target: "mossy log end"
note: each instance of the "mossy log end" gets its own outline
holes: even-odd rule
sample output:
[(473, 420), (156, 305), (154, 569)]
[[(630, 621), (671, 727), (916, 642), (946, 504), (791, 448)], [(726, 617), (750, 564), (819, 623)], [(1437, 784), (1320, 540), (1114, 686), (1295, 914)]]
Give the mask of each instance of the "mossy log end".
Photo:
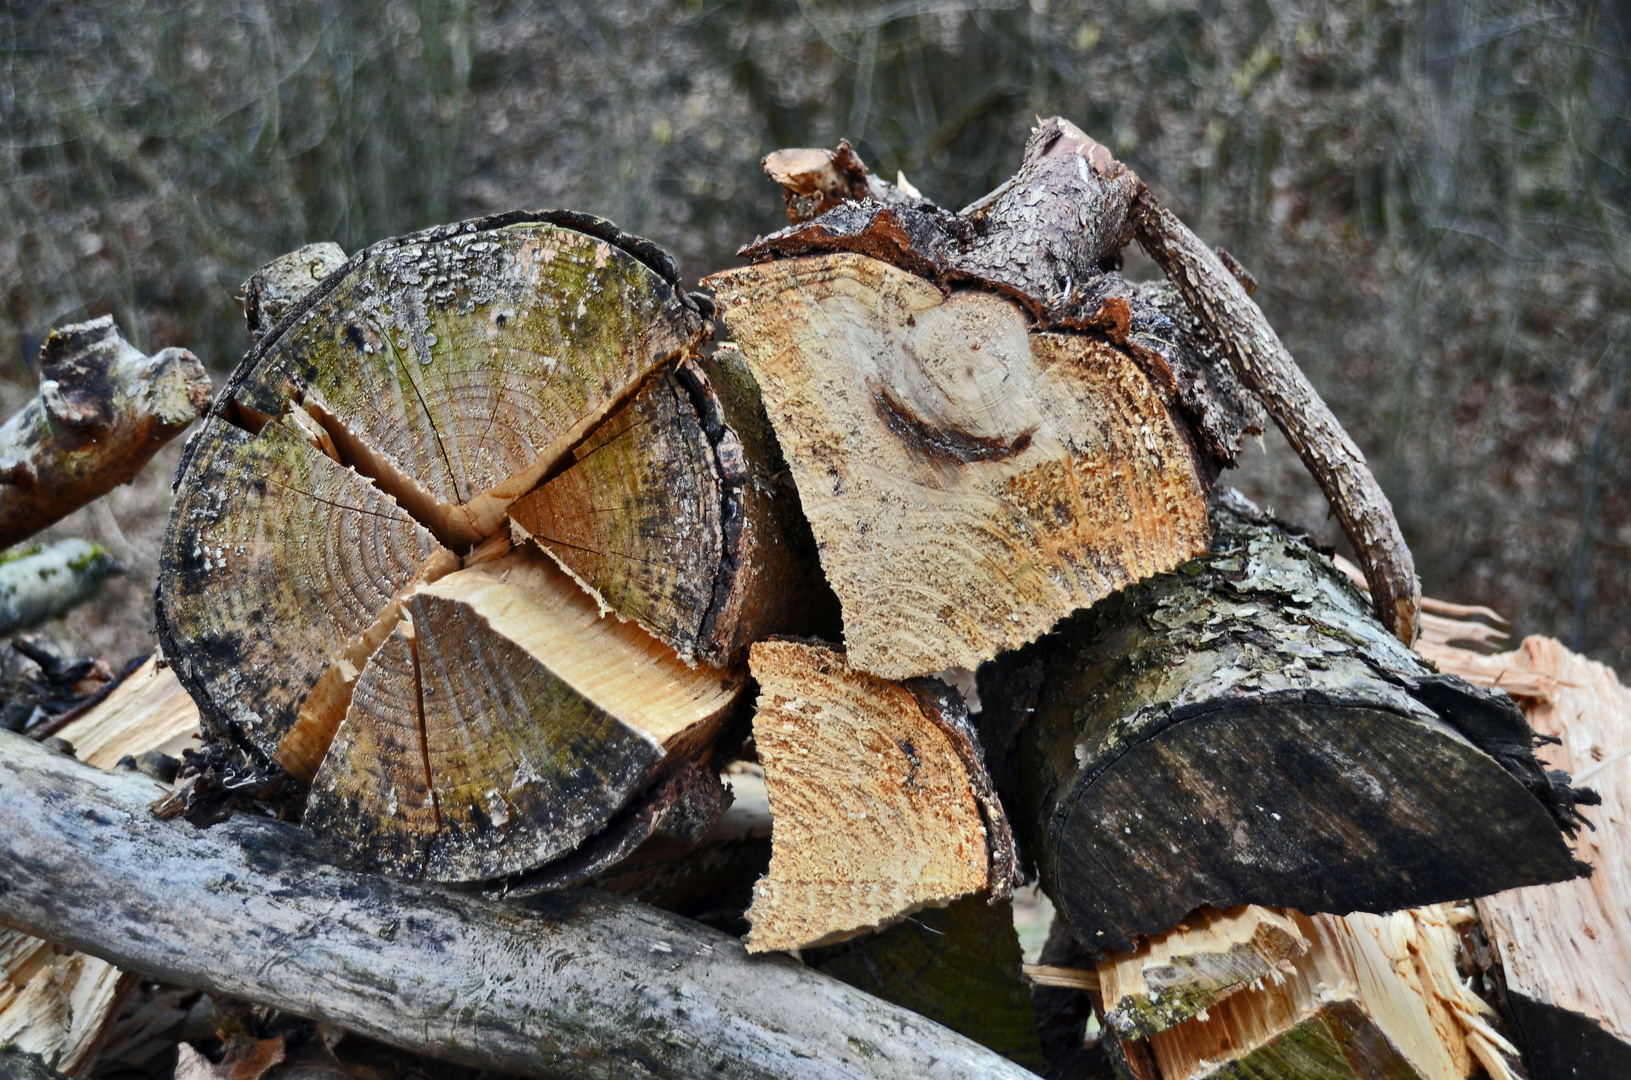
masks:
[(1573, 877), (1581, 872), (1563, 837), (1574, 825), (1571, 789), (1541, 771), (1531, 753), (1533, 734), (1510, 700), (1436, 673), (1375, 620), (1361, 596), (1324, 557), (1234, 497), (1213, 512), (1214, 544), (1209, 554), (1082, 613), (1033, 646), (980, 669), (981, 730), (990, 758), (1014, 749), (1013, 772), (997, 774), (1023, 848), (1037, 862), (1045, 888), (1084, 942), (1095, 948), (1130, 949), (1134, 935), (1161, 933), (1197, 907), (1255, 903), (1324, 912), (1385, 911)]
[(200, 706), (209, 739), (242, 747), (311, 786), (306, 823), (370, 868), (443, 880), (511, 879), (567, 855), (592, 836), (619, 850), (664, 815), (631, 809), (676, 763), (701, 759), (743, 688), (746, 644), (763, 634), (823, 629), (833, 608), (750, 375), (735, 357), (699, 358), (708, 323), (658, 248), (581, 214), (508, 214), (377, 243), (336, 268), (303, 249), (264, 269), (245, 291), (266, 326), (184, 459), (161, 563), (157, 621), (166, 655)]

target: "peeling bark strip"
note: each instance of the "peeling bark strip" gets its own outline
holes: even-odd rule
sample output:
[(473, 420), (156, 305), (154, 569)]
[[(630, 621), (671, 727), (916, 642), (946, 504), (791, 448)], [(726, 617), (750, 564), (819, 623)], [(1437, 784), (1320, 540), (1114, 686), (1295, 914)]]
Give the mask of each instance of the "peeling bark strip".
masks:
[(98, 319), (53, 330), (42, 345), (40, 394), (0, 428), (0, 549), (15, 544), (133, 478), (163, 445), (206, 412), (212, 385), (200, 361), (185, 349), (168, 348), (148, 358), (123, 339), (109, 315)]
[(1581, 870), (1562, 839), (1576, 824), (1568, 781), (1544, 773), (1530, 752), (1533, 734), (1509, 700), (1434, 671), (1373, 619), (1356, 590), (1322, 556), (1262, 518), (1238, 495), (1215, 512), (1212, 552), (1065, 621), (1054, 634), (979, 671), (982, 733), (989, 756), (1017, 744), (1015, 771), (1003, 792), (1023, 848), (1037, 860), (1047, 892), (1087, 945), (1128, 950), (1135, 935), (1163, 932), (1198, 906), (1255, 903), (1324, 912), (1385, 911), (1575, 877)]
[(1268, 411), (1325, 493), (1355, 550), (1370, 586), (1377, 615), (1406, 646), (1413, 644), (1420, 631), (1421, 595), (1411, 556), (1390, 505), (1359, 450), (1293, 360), (1236, 275), (1182, 222), (1144, 190), (1134, 204), (1133, 217), (1139, 242), (1163, 270), (1227, 356), (1240, 380), (1266, 404)]
[(212, 743), (244, 747), (312, 787), (305, 821), (363, 867), (442, 880), (515, 880), (568, 857), (587, 840), (606, 853), (637, 840), (677, 804), (720, 807), (698, 790), (642, 795), (681, 764), (702, 759), (741, 690), (747, 644), (771, 632), (811, 632), (832, 606), (750, 376), (735, 357), (697, 358), (708, 325), (659, 249), (587, 216), (554, 213), (487, 218), (380, 243), (337, 266), (338, 250), (304, 248), (265, 267), (245, 287), (250, 326), (264, 330), (184, 462), (161, 565), (158, 611), (161, 640), (181, 680), (198, 699)]
[(143, 777), (104, 774), (11, 734), (0, 735), (0, 922), (60, 941), (151, 976), (323, 1020), (402, 1048), (478, 1068), (543, 1077), (699, 1077), (829, 1080), (833, 1078), (1025, 1078), (1033, 1075), (938, 1025), (783, 959), (749, 959), (738, 942), (686, 920), (602, 893), (569, 889), (523, 907), (342, 871), (323, 864), (300, 831), (270, 821), (238, 818), (206, 832), (155, 820), (146, 811), (156, 787)]

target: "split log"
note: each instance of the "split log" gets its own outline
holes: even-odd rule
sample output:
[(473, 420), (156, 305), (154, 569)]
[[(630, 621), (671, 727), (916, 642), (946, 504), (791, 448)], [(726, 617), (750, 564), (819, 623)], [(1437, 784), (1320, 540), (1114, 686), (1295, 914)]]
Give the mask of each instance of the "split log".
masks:
[(842, 651), (827, 645), (772, 640), (753, 646), (751, 670), (761, 689), (754, 721), (755, 742), (763, 764), (773, 825), (771, 861), (767, 875), (755, 885), (747, 947), (755, 953), (831, 944), (892, 924), (922, 908), (988, 889), (1004, 898), (1012, 890), (1013, 856), (1007, 825), (990, 785), (960, 696), (933, 679), (898, 685), (850, 668)]
[(313, 787), (306, 820), (374, 869), (466, 882), (529, 873), (598, 836), (596, 853), (572, 864), (581, 877), (624, 855), (674, 807), (704, 805), (671, 783), (661, 796), (650, 786), (702, 757), (739, 691), (747, 643), (767, 634), (819, 628), (825, 590), (751, 378), (733, 357), (696, 358), (708, 330), (702, 307), (679, 291), (671, 260), (658, 248), (581, 214), (501, 215), (384, 242), (358, 253), (297, 300), (292, 295), (330, 264), (303, 250), (263, 270), (246, 288), (252, 326), (278, 303), (288, 308), (245, 359), (183, 464), (159, 575), (159, 635), (180, 677), (199, 703), (212, 744), (240, 746)]
[(1200, 905), (1260, 904), (1326, 912), (1383, 911), (1575, 877), (1581, 870), (1562, 838), (1576, 826), (1567, 778), (1548, 777), (1531, 756), (1532, 731), (1508, 700), (1433, 671), (1374, 620), (1360, 596), (1324, 558), (1234, 495), (1215, 510), (1213, 550), (1206, 556), (1074, 617), (1036, 645), (979, 670), (980, 721), (989, 761), (1015, 750), (1013, 772), (998, 770), (998, 784), (1047, 892), (1086, 944), (1128, 950), (1135, 935), (1163, 932)]
[(1419, 632), (1421, 593), (1411, 556), (1388, 500), (1368, 468), (1363, 455), (1296, 364), (1235, 273), (1182, 222), (1141, 185), (1132, 214), (1139, 243), (1161, 267), (1228, 358), (1238, 378), (1263, 401), (1278, 426), (1322, 489), (1358, 556), (1370, 586), (1378, 618), (1407, 646), (1413, 644)]
[(104, 579), (124, 569), (102, 546), (71, 537), (45, 546), (31, 545), (0, 558), (0, 634), (9, 634), (32, 627), (62, 614), (95, 595)]
[(186, 748), (196, 745), (200, 727), (199, 710), (181, 686), (173, 671), (155, 655), (147, 658), (98, 703), (55, 733), (73, 746), (77, 759), (101, 768), (112, 768), (125, 758), (157, 752), (177, 759)]
[(1602, 808), (1591, 816), (1596, 829), (1581, 836), (1576, 853), (1594, 868), (1589, 878), (1549, 886), (1518, 889), (1479, 899), (1478, 913), (1495, 953), (1497, 989), (1532, 1080), (1631, 1075), (1631, 838), (1631, 690), (1621, 685), (1612, 669), (1571, 652), (1552, 638), (1530, 637), (1515, 651), (1482, 658), (1500, 681), (1519, 690), (1548, 687), (1547, 695), (1526, 697), (1524, 713), (1538, 734), (1559, 741), (1538, 751), (1550, 764), (1601, 791)]
[[(849, 202), (742, 249), (755, 265), (709, 277), (785, 448), (827, 575), (843, 606), (845, 639), (852, 665), (889, 679), (977, 664), (1037, 638), (1068, 613), (1205, 550), (1205, 493), (1257, 415), (1231, 375), (1207, 375), (1204, 345), (1107, 266), (1132, 235), (1128, 215), (1136, 180), (1071, 124), (1049, 120), (1033, 136), (1015, 179), (958, 215), (911, 197)], [(771, 169), (801, 199), (803, 182)]]
[(53, 329), (40, 348), (40, 394), (0, 428), (0, 549), (15, 544), (135, 477), (160, 448), (206, 412), (212, 389), (210, 379), (198, 359), (185, 349), (167, 348), (149, 358), (123, 339), (109, 315), (88, 322)]
[(594, 603), (544, 555), (522, 549), (415, 589), (403, 603), (403, 617), (360, 676), (350, 708), (313, 782), (304, 823), (339, 849), (357, 851), (362, 865), (437, 880), (486, 880), (531, 870), (575, 849), (650, 783), (658, 770), (704, 753), (746, 683), (738, 675), (689, 667), (640, 628), (600, 616)]
[(783, 444), (828, 578), (842, 605), (850, 663), (887, 679), (912, 677), (978, 663), (1034, 639), (1071, 611), (1197, 554), (1206, 546), (1205, 479), (1184, 434), (1136, 364), (1113, 345), (1082, 335), (1032, 334), (1018, 305), (976, 290), (947, 297), (933, 283), (866, 256), (842, 253), (764, 263), (708, 279), (726, 304), (726, 321), (753, 370)]
[[(1472, 920), (1470, 910), (1441, 906), (1381, 916), (1356, 914), (1345, 917), (1281, 912), (1274, 916), (1294, 938), (1294, 948), (1255, 980), (1220, 988), (1207, 978), (1217, 946), (1215, 921), (1177, 928), (1099, 970), (1109, 1008), (1113, 969), (1142, 968), (1157, 971), (1165, 982), (1165, 1010), (1137, 1013), (1143, 1024), (1136, 1033), (1112, 1023), (1110, 1048), (1134, 1080), (1207, 1080), (1250, 1077), (1256, 1080), (1367, 1080), (1383, 1076), (1435, 1080), (1466, 1080), (1474, 1076), (1514, 1080), (1517, 1050), (1492, 1027), (1494, 1010), (1466, 986), (1457, 966), (1458, 923)], [(1112, 1007), (1108, 1015), (1130, 1018)]]
[(956, 1033), (785, 960), (748, 958), (739, 943), (682, 919), (603, 893), (570, 889), (521, 907), (326, 866), (302, 831), (267, 819), (239, 817), (206, 832), (149, 816), (147, 779), (100, 772), (18, 737), (0, 736), (0, 922), (52, 937), (144, 974), (324, 1020), (389, 1044), (473, 1067), (538, 1076), (893, 1077), (1023, 1077), (1032, 1075)]

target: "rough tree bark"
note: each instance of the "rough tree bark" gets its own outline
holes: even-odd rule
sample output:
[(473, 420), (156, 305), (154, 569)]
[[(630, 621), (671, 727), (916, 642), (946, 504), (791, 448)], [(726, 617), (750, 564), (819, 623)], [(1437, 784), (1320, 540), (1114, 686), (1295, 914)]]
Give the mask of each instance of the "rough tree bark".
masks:
[(1293, 360), (1239, 278), (1226, 267), (1219, 253), (1203, 244), (1183, 222), (1142, 189), (1131, 212), (1139, 242), (1164, 271), (1230, 361), (1239, 379), (1266, 404), (1269, 412), (1325, 494), (1354, 547), (1367, 578), (1378, 617), (1408, 647), (1419, 635), (1421, 594), (1410, 553), (1389, 503), (1359, 450)]
[(1574, 831), (1573, 792), (1532, 758), (1532, 732), (1507, 699), (1434, 672), (1373, 620), (1356, 590), (1320, 555), (1233, 497), (1214, 514), (1215, 544), (1208, 555), (1067, 620), (1052, 636), (979, 670), (982, 733), (991, 762), (1014, 750), (1012, 772), (994, 769), (1023, 849), (1036, 861), (1049, 894), (1088, 946), (1130, 949), (1134, 935), (1164, 932), (1197, 906), (1254, 903), (1326, 912), (1385, 911), (1573, 877), (1584, 868), (1571, 857), (1562, 830)]
[(93, 595), (105, 578), (122, 570), (120, 564), (103, 547), (83, 540), (71, 538), (45, 546), (29, 545), (0, 561), (0, 634), (12, 634), (64, 613)]
[(607, 894), (578, 889), (556, 892), (525, 907), (340, 870), (324, 864), (306, 835), (288, 824), (240, 817), (205, 832), (148, 814), (153, 785), (146, 778), (102, 773), (17, 736), (0, 733), (0, 922), (50, 937), (145, 974), (330, 1022), (405, 1049), (477, 1067), (536, 1076), (793, 1078), (1026, 1077), (1032, 1074), (940, 1026), (780, 958), (749, 959), (738, 942), (683, 919)]
[(163, 445), (206, 412), (212, 385), (200, 361), (185, 349), (170, 348), (146, 357), (122, 338), (109, 315), (92, 321), (53, 329), (40, 348), (40, 395), (0, 427), (0, 549), (16, 543), (133, 478)]

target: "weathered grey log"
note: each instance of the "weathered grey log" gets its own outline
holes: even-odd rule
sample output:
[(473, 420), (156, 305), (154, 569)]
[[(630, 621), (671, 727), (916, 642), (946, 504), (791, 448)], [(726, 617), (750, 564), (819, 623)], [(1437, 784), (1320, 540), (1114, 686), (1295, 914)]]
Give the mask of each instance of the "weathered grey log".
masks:
[(96, 320), (54, 329), (42, 344), (40, 394), (0, 428), (0, 548), (15, 544), (134, 477), (165, 443), (202, 415), (210, 402), (211, 382), (200, 361), (185, 349), (167, 348), (148, 358), (123, 339), (108, 315)]
[(981, 732), (992, 760), (1015, 748), (1012, 772), (996, 774), (1022, 847), (1040, 866), (1042, 883), (1085, 945), (1129, 950), (1133, 936), (1165, 931), (1197, 906), (1254, 903), (1324, 912), (1387, 911), (1575, 877), (1581, 870), (1562, 838), (1575, 825), (1567, 777), (1547, 776), (1530, 753), (1533, 733), (1509, 699), (1435, 672), (1371, 616), (1361, 595), (1324, 557), (1235, 497), (1213, 513), (1213, 550), (1173, 572), (1135, 586), (1062, 623), (1051, 636), (980, 669)]
[(938, 1025), (781, 958), (749, 959), (739, 942), (664, 912), (590, 890), (563, 890), (521, 906), (348, 872), (322, 864), (310, 839), (289, 825), (241, 816), (205, 832), (152, 818), (146, 805), (161, 789), (141, 775), (102, 773), (17, 736), (0, 733), (0, 923), (47, 937), (152, 976), (319, 1019), (400, 1047), (466, 1065), (536, 1076), (789, 1078), (880, 1077), (1029, 1077), (1030, 1073)]
[(61, 614), (94, 595), (103, 580), (123, 568), (102, 546), (71, 537), (40, 548), (33, 545), (0, 563), (0, 635), (10, 634), (36, 625)]
[(340, 246), (330, 241), (307, 245), (278, 257), (259, 269), (242, 286), (241, 297), (249, 333), (257, 342), (276, 325), (278, 321), (324, 279), (347, 263), (347, 255)]
[(1363, 455), (1296, 364), (1235, 273), (1177, 217), (1144, 189), (1133, 203), (1132, 218), (1139, 243), (1161, 267), (1225, 353), (1241, 382), (1260, 398), (1326, 496), (1356, 552), (1367, 579), (1378, 617), (1406, 646), (1413, 644), (1420, 631), (1421, 594), (1411, 555), (1386, 496), (1369, 470)]

